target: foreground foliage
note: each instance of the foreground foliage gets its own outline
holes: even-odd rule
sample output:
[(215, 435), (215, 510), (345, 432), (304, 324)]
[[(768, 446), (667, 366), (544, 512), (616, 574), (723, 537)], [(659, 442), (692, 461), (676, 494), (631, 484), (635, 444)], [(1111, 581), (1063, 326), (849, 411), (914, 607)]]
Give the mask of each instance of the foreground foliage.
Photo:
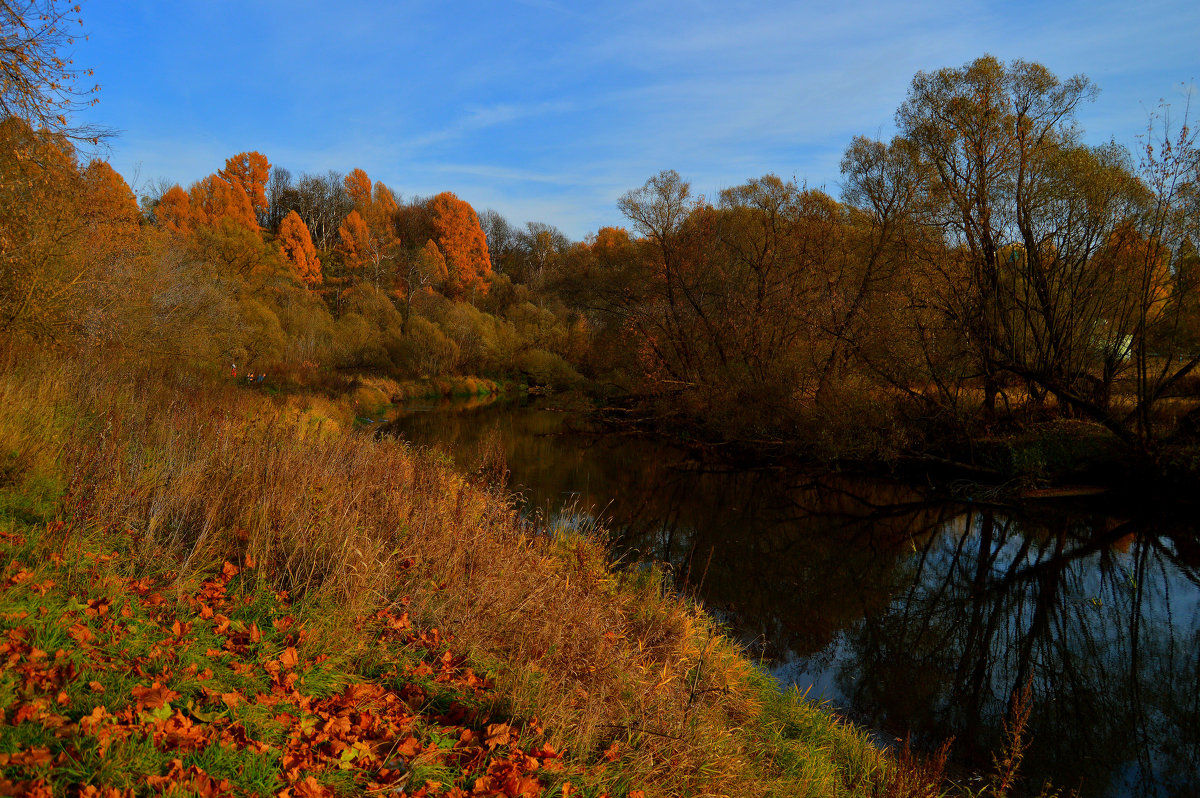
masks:
[(4, 534), (2, 621), (4, 627), (3, 776), (16, 789), (116, 788), (145, 792), (189, 784), (196, 790), (321, 794), (395, 785), (409, 794), (522, 794), (649, 795), (860, 794), (885, 787), (895, 768), (863, 736), (795, 696), (782, 697), (702, 614), (669, 593), (655, 571), (613, 572), (599, 543), (563, 531), (530, 529), (501, 497), (453, 473), (441, 457), (341, 428), (313, 401), (98, 369), (48, 364), (11, 369), (0, 382), (0, 437), (5, 465), (0, 512)]

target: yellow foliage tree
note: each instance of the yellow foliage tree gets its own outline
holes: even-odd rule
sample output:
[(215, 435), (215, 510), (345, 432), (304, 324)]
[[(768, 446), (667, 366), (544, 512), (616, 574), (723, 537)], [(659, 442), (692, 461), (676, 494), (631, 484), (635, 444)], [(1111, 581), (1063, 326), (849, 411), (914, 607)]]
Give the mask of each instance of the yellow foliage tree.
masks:
[(409, 281), (408, 293), (421, 286), (437, 286), (443, 284), (448, 276), (448, 268), (445, 258), (434, 241), (428, 240), (419, 252), (415, 260), (416, 269)]

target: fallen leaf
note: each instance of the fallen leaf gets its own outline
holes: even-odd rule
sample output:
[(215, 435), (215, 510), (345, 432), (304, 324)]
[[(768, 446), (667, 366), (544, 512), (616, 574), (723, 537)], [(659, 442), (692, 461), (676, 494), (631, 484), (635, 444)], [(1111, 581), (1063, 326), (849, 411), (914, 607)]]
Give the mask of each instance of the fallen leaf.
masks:
[(178, 698), (180, 694), (163, 686), (157, 681), (150, 687), (136, 686), (130, 691), (137, 702), (137, 709), (140, 711), (147, 708), (154, 709), (162, 708), (166, 704)]
[(508, 724), (501, 723), (497, 724), (488, 724), (485, 740), (485, 744), (489, 750), (508, 742), (511, 728)]

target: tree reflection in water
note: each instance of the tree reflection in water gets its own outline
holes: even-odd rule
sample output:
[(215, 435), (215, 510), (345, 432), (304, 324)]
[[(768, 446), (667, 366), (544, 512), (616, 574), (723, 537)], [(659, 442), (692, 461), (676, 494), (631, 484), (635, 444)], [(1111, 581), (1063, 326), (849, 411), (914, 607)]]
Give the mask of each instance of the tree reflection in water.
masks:
[(852, 705), (889, 726), (958, 737), (960, 751), (985, 766), (1010, 694), (1028, 681), (1034, 700), (1030, 731), (1036, 743), (1027, 754), (1026, 769), (1066, 787), (1084, 783), (1084, 794), (1197, 794), (1198, 711), (1196, 564), (1180, 557), (1168, 535), (1125, 525), (1060, 517), (1033, 522), (982, 510), (970, 511), (923, 540), (905, 561), (893, 600), (882, 610), (868, 610), (846, 633), (855, 656), (846, 659), (837, 677)]
[(411, 440), (448, 447), (465, 467), (485, 441), (499, 441), (507, 456), (513, 488), (523, 489), (527, 504), (551, 514), (566, 504), (603, 515), (614, 535), (614, 549), (627, 560), (652, 559), (668, 563), (680, 589), (697, 595), (782, 677), (872, 727), (930, 742), (954, 736), (957, 755), (970, 766), (987, 767), (1011, 693), (1029, 682), (1034, 700), (1024, 772), (1037, 785), (1044, 777), (1088, 795), (1200, 795), (1200, 556), (1195, 529), (1170, 528), (1043, 504), (1018, 510), (934, 502), (905, 485), (832, 476), (810, 479), (775, 471), (707, 472), (681, 451), (640, 439), (572, 435), (565, 414), (508, 405), (464, 413), (427, 413), (399, 420), (396, 427)]

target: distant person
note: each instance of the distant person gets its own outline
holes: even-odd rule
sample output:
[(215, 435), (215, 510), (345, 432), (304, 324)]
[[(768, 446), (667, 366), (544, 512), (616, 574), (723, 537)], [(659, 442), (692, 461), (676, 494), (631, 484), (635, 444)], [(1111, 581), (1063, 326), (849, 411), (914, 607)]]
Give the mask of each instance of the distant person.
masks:
[(237, 368), (236, 363), (233, 363), (231, 367), (231, 374), (232, 378), (237, 379)]
[(262, 383), (264, 380), (266, 375), (265, 372), (259, 374), (256, 381), (258, 383)]

